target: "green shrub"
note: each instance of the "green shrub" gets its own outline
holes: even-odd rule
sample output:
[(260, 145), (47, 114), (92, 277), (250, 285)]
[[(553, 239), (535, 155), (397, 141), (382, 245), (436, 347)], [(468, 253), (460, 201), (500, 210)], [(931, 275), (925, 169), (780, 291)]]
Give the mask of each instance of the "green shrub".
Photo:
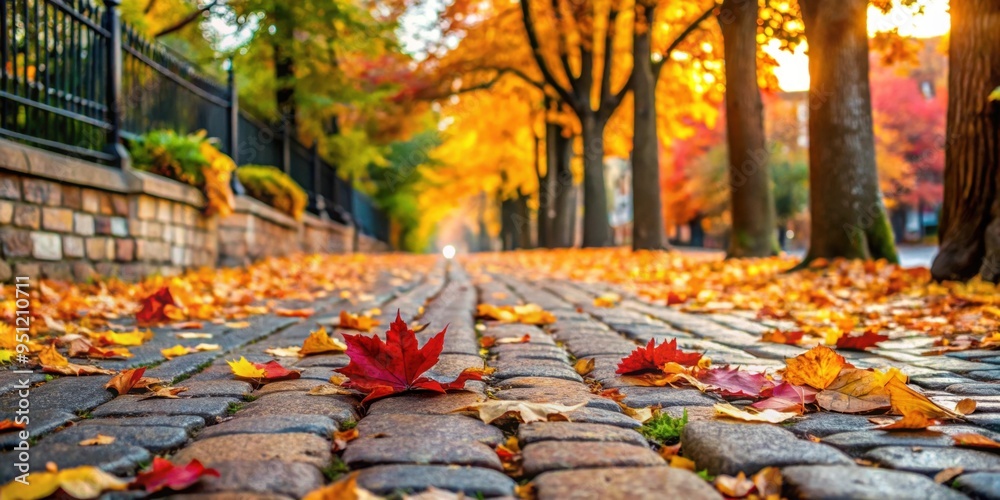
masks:
[(150, 132), (130, 142), (129, 148), (135, 168), (173, 179), (200, 189), (205, 194), (207, 201), (206, 212), (225, 216), (232, 213), (235, 201), (229, 184), (235, 165), (231, 158), (219, 151), (206, 136), (204, 131), (193, 134), (181, 135), (169, 130), (159, 130)]
[(236, 171), (237, 178), (244, 187), (248, 195), (298, 220), (301, 219), (308, 202), (308, 195), (293, 179), (276, 167), (263, 165), (248, 165), (239, 167)]

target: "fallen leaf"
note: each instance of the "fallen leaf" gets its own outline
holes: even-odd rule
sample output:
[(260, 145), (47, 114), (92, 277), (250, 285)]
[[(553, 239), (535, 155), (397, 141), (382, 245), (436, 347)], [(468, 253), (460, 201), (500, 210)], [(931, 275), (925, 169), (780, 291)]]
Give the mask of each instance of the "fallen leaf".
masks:
[(963, 467), (952, 467), (942, 470), (935, 475), (933, 479), (937, 484), (943, 484), (948, 482), (965, 472)]
[(133, 356), (126, 348), (120, 348), (102, 349), (95, 346), (86, 338), (80, 336), (70, 341), (67, 354), (71, 357), (85, 357), (105, 359), (125, 359)]
[(929, 419), (919, 412), (913, 412), (904, 414), (902, 418), (890, 424), (880, 426), (875, 429), (880, 430), (891, 431), (900, 430), (918, 430), (925, 429), (930, 426), (940, 424), (938, 420)]
[(278, 308), (274, 310), (274, 314), (281, 317), (288, 317), (307, 318), (313, 315), (316, 311), (312, 308), (290, 309), (284, 308)]
[(694, 472), (696, 471), (696, 466), (695, 462), (689, 459), (679, 455), (675, 455), (670, 457), (669, 462), (669, 466), (673, 468), (677, 468), (687, 470)]
[(26, 428), (26, 424), (16, 422), (10, 419), (5, 419), (0, 422), (0, 433), (2, 433), (17, 430), (22, 430)]
[(740, 409), (728, 403), (719, 403), (714, 405), (715, 415), (719, 416), (736, 419), (749, 422), (758, 422), (779, 423), (787, 420), (796, 417), (797, 413), (787, 412), (781, 412), (770, 409), (752, 412)]
[(699, 381), (709, 386), (710, 390), (717, 392), (724, 396), (758, 398), (764, 392), (773, 388), (773, 382), (763, 373), (745, 371), (738, 368), (721, 367), (702, 372), (696, 377)]
[(46, 498), (60, 490), (73, 498), (82, 499), (93, 499), (108, 491), (122, 491), (128, 488), (128, 483), (93, 466), (83, 466), (55, 471), (44, 471), (32, 472), (27, 484), (17, 481), (12, 481), (0, 488), (0, 498), (7, 499), (19, 499), (30, 500)]
[(232, 373), (238, 377), (248, 379), (262, 379), (266, 372), (255, 364), (250, 362), (241, 356), (240, 360), (227, 361), (227, 362), (231, 368)]
[(961, 433), (952, 435), (955, 446), (994, 449), (1000, 449), (1000, 443), (985, 436), (974, 433)]
[(817, 346), (794, 358), (786, 359), (786, 368), (783, 376), (785, 380), (795, 385), (807, 385), (820, 390), (825, 389), (833, 383), (847, 364), (844, 358), (831, 349), (825, 346)]
[(167, 488), (174, 491), (181, 491), (191, 486), (197, 482), (204, 476), (220, 477), (219, 471), (205, 467), (196, 459), (191, 460), (188, 464), (181, 466), (176, 465), (165, 459), (154, 457), (151, 469), (139, 473), (130, 485), (135, 488), (143, 488), (148, 494)]
[(775, 329), (762, 333), (761, 341), (780, 344), (793, 345), (798, 345), (804, 335), (804, 331), (784, 331)]
[(91, 340), (95, 343), (102, 346), (114, 345), (125, 346), (139, 346), (153, 338), (153, 333), (148, 330), (141, 332), (137, 329), (131, 332), (118, 333), (109, 331), (90, 334)]
[(869, 370), (851, 369), (846, 369), (827, 388), (816, 395), (816, 401), (819, 406), (824, 409), (841, 413), (865, 413), (890, 407), (889, 393), (884, 390), (885, 379), (877, 372)]
[(187, 387), (161, 387), (154, 390), (142, 399), (154, 399), (158, 398), (169, 399), (179, 399), (178, 394), (187, 390)]
[(955, 408), (955, 412), (964, 415), (968, 415), (972, 413), (976, 410), (977, 404), (975, 400), (968, 398), (966, 398), (961, 400), (957, 403)]
[(601, 307), (606, 308), (615, 307), (622, 299), (620, 295), (616, 293), (606, 293), (599, 296), (594, 299), (593, 304), (597, 307)]
[(299, 357), (302, 348), (298, 346), (289, 346), (291, 347), (277, 348), (269, 348), (264, 351), (267, 354), (277, 357)]
[(518, 344), (529, 343), (531, 339), (530, 334), (526, 334), (520, 337), (508, 337), (497, 339), (493, 342), (495, 345), (512, 344)]
[(115, 442), (116, 438), (112, 436), (109, 436), (101, 434), (97, 434), (97, 436), (93, 438), (87, 439), (79, 442), (79, 446), (93, 446), (110, 444)]
[(787, 382), (783, 382), (772, 389), (770, 398), (754, 403), (750, 406), (756, 409), (772, 409), (781, 412), (788, 412), (803, 413), (806, 404), (810, 404), (816, 401), (817, 390), (804, 386), (797, 386)]
[(497, 306), (489, 304), (478, 304), (476, 311), (476, 317), (480, 319), (485, 319), (498, 321), (508, 323), (516, 323), (539, 325), (544, 325), (554, 323), (556, 319), (554, 315), (535, 304), (530, 304), (515, 306)]
[(185, 322), (176, 323), (170, 326), (174, 329), (180, 330), (187, 329), (201, 329), (204, 327), (204, 323), (200, 321), (183, 321)]
[(397, 310), (397, 317), (385, 335), (385, 342), (379, 336), (343, 335), (348, 346), (346, 352), (350, 360), (348, 366), (334, 370), (349, 378), (345, 386), (367, 393), (362, 403), (393, 394), (411, 390), (427, 390), (440, 393), (463, 389), (467, 380), (481, 380), (484, 372), (479, 368), (468, 368), (462, 371), (455, 380), (445, 383), (422, 376), (436, 364), (443, 347), (447, 327), (429, 339), (420, 347), (413, 331), (409, 329)]
[(574, 369), (579, 375), (584, 376), (588, 375), (595, 367), (596, 359), (594, 358), (585, 358), (581, 359), (578, 359), (574, 365)]
[(326, 395), (354, 395), (356, 392), (338, 385), (332, 384), (324, 384), (311, 388), (308, 392), (308, 394), (321, 396)]
[(746, 477), (745, 473), (741, 472), (736, 476), (720, 475), (715, 478), (714, 485), (718, 491), (728, 498), (742, 498), (748, 495), (755, 487), (754, 482)]
[(842, 336), (837, 340), (836, 345), (837, 349), (864, 351), (868, 348), (874, 346), (878, 343), (889, 339), (888, 335), (879, 334), (872, 330), (867, 330), (862, 335), (856, 336), (850, 336), (846, 335)]
[(353, 472), (345, 478), (331, 484), (312, 491), (303, 496), (303, 500), (375, 500), (381, 498), (366, 490), (357, 485), (357, 480), (358, 472)]
[(163, 286), (151, 295), (145, 298), (140, 301), (141, 307), (136, 314), (137, 323), (142, 326), (161, 323), (179, 318), (171, 316), (168, 306), (174, 307), (178, 307), (178, 303), (175, 300), (169, 286)]
[(349, 329), (366, 332), (370, 331), (374, 327), (380, 324), (379, 320), (369, 317), (350, 313), (344, 310), (340, 310), (339, 321), (338, 326), (343, 329)]
[(197, 332), (184, 332), (175, 334), (176, 337), (182, 339), (209, 339), (213, 337), (213, 334), (209, 333)]
[(179, 344), (169, 348), (161, 349), (161, 355), (168, 360), (178, 357), (186, 355), (195, 351), (188, 347)]
[(889, 395), (892, 409), (894, 413), (904, 415), (912, 413), (917, 413), (929, 419), (948, 419), (961, 418), (961, 414), (944, 408), (934, 403), (902, 382), (897, 378), (892, 378), (886, 383), (885, 388)]
[(488, 424), (504, 416), (516, 416), (524, 423), (543, 421), (569, 421), (568, 413), (585, 406), (586, 402), (575, 405), (564, 405), (552, 403), (538, 403), (516, 400), (491, 400), (484, 402), (478, 403), (454, 410), (453, 412), (473, 411), (477, 412), (481, 420)]
[(110, 379), (105, 386), (106, 389), (114, 389), (118, 395), (123, 395), (129, 393), (138, 383), (142, 378), (146, 369), (144, 366), (136, 369), (127, 369), (120, 372)]
[(70, 363), (64, 366), (56, 366), (42, 365), (43, 372), (56, 374), (76, 376), (101, 375), (110, 375), (115, 374), (115, 371), (106, 369), (91, 365), (81, 365)]
[(236, 322), (228, 322), (224, 323), (224, 327), (225, 326), (232, 329), (241, 329), (246, 328), (250, 326), (250, 321), (238, 321)]
[(335, 431), (333, 434), (333, 450), (334, 452), (342, 450), (346, 448), (347, 442), (354, 440), (359, 436), (359, 432), (357, 428), (354, 428), (342, 431)]
[(311, 332), (308, 338), (304, 342), (302, 347), (299, 352), (299, 356), (305, 356), (335, 352), (343, 352), (348, 348), (345, 344), (337, 339), (331, 338), (324, 327), (320, 326), (317, 330)]
[(663, 342), (659, 346), (655, 346), (655, 339), (650, 339), (647, 345), (643, 347), (638, 347), (621, 360), (616, 370), (616, 374), (624, 374), (655, 370), (661, 370), (665, 364), (672, 362), (685, 366), (696, 366), (702, 357), (702, 353), (691, 353), (682, 351), (677, 348), (677, 339), (672, 339), (668, 342)]
[(43, 366), (56, 367), (64, 367), (70, 364), (68, 360), (58, 352), (53, 342), (49, 344), (45, 345), (38, 355), (39, 361)]
[(777, 499), (781, 498), (783, 479), (780, 468), (776, 467), (765, 467), (751, 478), (755, 486), (757, 495), (766, 500)]

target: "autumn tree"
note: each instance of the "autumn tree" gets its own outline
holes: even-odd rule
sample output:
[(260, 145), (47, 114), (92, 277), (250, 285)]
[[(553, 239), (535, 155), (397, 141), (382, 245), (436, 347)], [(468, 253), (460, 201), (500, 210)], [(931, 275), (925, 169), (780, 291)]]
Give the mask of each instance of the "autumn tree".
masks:
[(809, 115), (810, 207), (812, 222), (809, 251), (803, 264), (822, 258), (831, 258), (886, 259), (896, 263), (897, 257), (892, 232), (881, 197), (876, 167), (869, 79), (867, 16), (868, 1), (864, 0), (846, 0), (835, 2), (824, 0), (799, 0), (810, 50), (809, 67), (811, 82), (809, 93), (810, 111)]
[(1000, 83), (1000, 3), (990, 0), (952, 0), (951, 5), (951, 34), (949, 54), (949, 87), (944, 202), (940, 225), (941, 247), (931, 269), (933, 277), (940, 280), (967, 280), (979, 273), (984, 280), (1000, 282), (1000, 156), (1000, 91), (995, 90)]
[(729, 183), (732, 227), (727, 257), (761, 257), (777, 254), (775, 210), (768, 164), (768, 154), (763, 122), (764, 115), (757, 74), (757, 52), (758, 0), (724, 0), (718, 18), (724, 39), (726, 83), (726, 117), (729, 158)]
[[(522, 19), (534, 60), (545, 81), (572, 110), (581, 124), (583, 143), (583, 198), (584, 202), (583, 247), (598, 247), (612, 245), (612, 237), (608, 217), (607, 196), (604, 178), (604, 128), (629, 89), (630, 73), (621, 79), (626, 81), (615, 88), (613, 84), (615, 42), (620, 7), (613, 1), (605, 13), (597, 1), (569, 2), (555, 0), (548, 9), (543, 9), (530, 0), (521, 0)], [(546, 54), (552, 50), (543, 46), (540, 25), (548, 27), (557, 43), (554, 58)], [(539, 16), (546, 16), (540, 23)]]

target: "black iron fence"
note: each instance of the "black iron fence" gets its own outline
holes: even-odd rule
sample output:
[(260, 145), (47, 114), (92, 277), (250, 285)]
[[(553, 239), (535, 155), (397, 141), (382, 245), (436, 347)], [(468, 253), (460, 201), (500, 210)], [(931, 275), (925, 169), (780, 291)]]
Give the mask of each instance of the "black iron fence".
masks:
[(278, 166), (309, 192), (309, 213), (326, 214), (339, 222), (355, 224), (362, 233), (388, 242), (388, 222), (384, 213), (336, 173), (336, 168), (318, 155), (315, 145), (305, 146), (291, 136), (282, 123), (271, 124), (240, 110), (232, 69), (225, 84), (207, 77), (164, 45), (148, 40), (119, 20), (118, 0), (104, 0), (102, 6), (93, 5), (92, 0), (1, 0), (0, 13), (0, 136), (108, 165), (120, 165), (122, 137), (134, 137), (155, 129), (172, 129), (184, 134), (204, 129), (238, 165), (258, 164)]

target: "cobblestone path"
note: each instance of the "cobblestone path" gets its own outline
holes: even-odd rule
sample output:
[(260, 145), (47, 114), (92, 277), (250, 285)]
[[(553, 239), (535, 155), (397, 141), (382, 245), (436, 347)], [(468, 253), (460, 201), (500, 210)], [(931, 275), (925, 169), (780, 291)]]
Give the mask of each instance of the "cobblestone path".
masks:
[[(614, 374), (617, 363), (639, 344), (676, 338), (680, 347), (705, 353), (717, 365), (739, 365), (758, 370), (775, 370), (805, 348), (759, 342), (760, 333), (782, 324), (738, 313), (697, 315), (627, 297), (615, 307), (594, 307), (594, 298), (615, 290), (610, 286), (537, 279), (530, 275), (493, 274), (490, 269), (442, 261), (427, 269), (416, 269), (405, 284), (387, 275), (363, 292), (368, 299), (352, 308), (380, 308), (382, 325), (387, 325), (399, 310), (405, 320), (431, 325), (417, 336), (423, 341), (448, 323), (444, 351), (432, 375), (450, 380), (466, 368), (484, 364), (478, 337), (531, 337), (527, 343), (498, 343), (485, 353), (485, 363), (496, 371), (484, 382), (469, 382), (466, 391), (441, 395), (405, 394), (377, 400), (366, 409), (352, 396), (310, 396), (307, 391), (330, 380), (332, 370), (349, 363), (343, 354), (280, 359), (282, 363), (302, 371), (301, 379), (271, 383), (257, 389), (233, 378), (225, 361), (243, 356), (254, 362), (271, 361), (266, 348), (300, 344), (317, 325), (330, 322), (345, 305), (335, 297), (312, 303), (285, 303), (286, 307), (313, 307), (317, 313), (306, 319), (260, 315), (246, 328), (208, 327), (221, 349), (163, 361), (159, 351), (178, 342), (169, 326), (162, 329), (128, 361), (104, 362), (105, 367), (150, 366), (145, 375), (180, 382), (189, 389), (178, 399), (115, 398), (104, 386), (109, 376), (61, 377), (46, 381), (43, 375), (31, 375), (30, 417), (32, 470), (41, 471), (50, 461), (62, 468), (93, 464), (124, 478), (160, 455), (182, 463), (195, 458), (222, 473), (173, 498), (252, 499), (299, 498), (349, 471), (358, 471), (357, 484), (378, 495), (398, 495), (434, 487), (482, 498), (510, 498), (529, 490), (539, 499), (589, 498), (598, 499), (722, 498), (711, 484), (694, 472), (668, 466), (615, 401), (597, 395), (595, 388), (618, 388), (631, 408), (659, 405), (671, 416), (689, 415), (680, 440), (684, 455), (709, 475), (755, 473), (768, 465), (782, 468), (784, 498), (1000, 498), (1000, 454), (952, 446), (950, 435), (972, 431), (1000, 441), (1000, 351), (967, 351), (926, 358), (905, 339), (886, 342), (871, 352), (842, 353), (858, 368), (896, 366), (936, 402), (949, 405), (971, 396), (979, 407), (965, 422), (936, 426), (934, 431), (890, 432), (875, 430), (868, 417), (822, 412), (780, 425), (739, 423), (712, 418), (716, 397), (693, 389), (632, 386)], [(587, 405), (569, 414), (571, 421), (494, 426), (451, 410), (489, 399)], [(477, 328), (474, 313), (477, 303), (503, 304), (535, 303), (554, 314), (558, 321), (545, 327), (487, 322)], [(20, 375), (0, 371), (0, 419), (14, 418)], [(0, 485), (16, 477), (16, 433), (0, 434)], [(507, 473), (494, 448), (516, 435), (522, 451), (521, 469)], [(332, 452), (332, 432), (356, 424), (360, 435), (342, 451)], [(117, 438), (111, 445), (83, 447), (77, 444), (100, 433)], [(583, 378), (573, 367), (574, 360), (593, 357), (596, 367)], [(943, 486), (932, 479), (944, 470), (960, 467), (962, 472)], [(142, 497), (140, 493), (112, 493), (107, 498)]]

